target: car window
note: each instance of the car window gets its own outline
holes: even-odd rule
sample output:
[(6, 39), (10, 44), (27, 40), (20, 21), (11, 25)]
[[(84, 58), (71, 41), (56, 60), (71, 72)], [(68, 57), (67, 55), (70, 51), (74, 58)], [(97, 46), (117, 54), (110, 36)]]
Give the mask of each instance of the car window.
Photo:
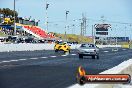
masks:
[(94, 47), (94, 45), (93, 44), (89, 44), (89, 47)]
[(82, 44), (81, 47), (94, 47), (94, 44)]
[(60, 42), (59, 44), (61, 45), (65, 45), (67, 43)]

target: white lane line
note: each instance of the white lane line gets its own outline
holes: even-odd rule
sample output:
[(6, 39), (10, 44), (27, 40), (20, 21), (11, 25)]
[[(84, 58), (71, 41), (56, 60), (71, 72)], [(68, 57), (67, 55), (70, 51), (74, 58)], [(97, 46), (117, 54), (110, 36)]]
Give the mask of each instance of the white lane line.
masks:
[(52, 57), (58, 57), (56, 56), (49, 56)]
[(40, 58), (29, 58), (33, 60), (35, 60)]
[(123, 49), (121, 50), (125, 50), (127, 49)]
[(108, 51), (103, 51), (106, 52), (110, 52)]
[(12, 62), (10, 61), (3, 61), (0, 63), (8, 62)]
[(6, 63), (18, 61), (23, 60), (28, 60), (26, 59), (20, 59), (16, 60), (12, 60), (6, 61), (1, 61), (0, 63)]
[(77, 55), (75, 54), (70, 54), (73, 55)]
[(68, 56), (66, 55), (60, 55), (63, 56)]
[(40, 57), (43, 58), (49, 58), (47, 57)]
[(9, 60), (12, 61), (19, 61), (17, 60)]
[(18, 59), (21, 60), (28, 60), (26, 59)]
[(114, 50), (112, 51), (117, 52), (119, 50)]

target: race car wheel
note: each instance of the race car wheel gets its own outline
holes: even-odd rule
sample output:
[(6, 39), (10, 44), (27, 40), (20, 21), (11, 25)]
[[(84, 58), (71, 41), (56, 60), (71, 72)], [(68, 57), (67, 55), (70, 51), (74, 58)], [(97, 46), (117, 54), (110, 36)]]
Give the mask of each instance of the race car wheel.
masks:
[(92, 59), (95, 59), (95, 56), (93, 54)]
[(86, 82), (86, 78), (85, 77), (81, 77), (79, 81), (79, 82), (80, 85), (84, 85)]
[(69, 52), (70, 54), (70, 49)]
[(56, 52), (58, 52), (57, 48), (55, 51)]
[(79, 54), (79, 59), (83, 59), (83, 55), (81, 54)]

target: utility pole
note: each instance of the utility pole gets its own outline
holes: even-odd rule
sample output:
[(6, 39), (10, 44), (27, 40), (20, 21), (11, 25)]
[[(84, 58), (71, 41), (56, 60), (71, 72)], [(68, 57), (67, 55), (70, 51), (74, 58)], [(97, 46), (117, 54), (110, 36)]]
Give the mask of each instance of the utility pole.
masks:
[(86, 33), (86, 17), (83, 13), (83, 37)]
[(81, 21), (81, 31), (80, 35), (83, 36), (83, 23)]
[(72, 34), (74, 34), (75, 30), (74, 32), (75, 26), (73, 23), (72, 28)]
[[(107, 45), (107, 34), (101, 37), (104, 37), (101, 39), (106, 39), (102, 41), (105, 42)], [(105, 19), (104, 14), (102, 17), (101, 15), (102, 24), (106, 23), (105, 22)]]
[(15, 7), (16, 3), (15, 0), (14, 1), (14, 37), (16, 34), (16, 18), (15, 11)]
[[(117, 38), (118, 38), (117, 34), (116, 35), (116, 47), (117, 49), (117, 44), (118, 42)], [(117, 33), (117, 25), (116, 26), (115, 30), (116, 32), (114, 33)]]
[(93, 44), (95, 44), (95, 28), (93, 24), (92, 26), (92, 37), (93, 41), (92, 39)]
[(86, 16), (85, 18), (84, 14), (82, 14), (82, 18), (81, 27), (81, 34), (80, 32), (81, 36), (84, 36), (86, 33)]

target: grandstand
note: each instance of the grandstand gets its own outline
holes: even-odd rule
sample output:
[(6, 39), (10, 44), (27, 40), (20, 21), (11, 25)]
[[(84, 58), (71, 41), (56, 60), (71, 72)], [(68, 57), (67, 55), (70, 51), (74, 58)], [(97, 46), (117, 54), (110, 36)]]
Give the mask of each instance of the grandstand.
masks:
[(40, 28), (41, 27), (33, 26), (28, 26), (26, 25), (22, 27), (25, 31), (35, 36), (36, 37), (40, 38), (41, 39), (55, 39), (55, 37), (52, 33), (48, 33)]
[[(55, 40), (56, 37), (55, 37), (53, 33), (49, 33), (38, 26), (38, 22), (37, 22), (34, 20), (29, 19), (25, 19), (21, 17), (18, 17), (16, 21), (17, 23), (15, 24), (16, 26), (16, 33), (17, 31), (16, 35), (27, 36), (29, 35), (35, 37), (33, 38), (48, 40)], [(15, 21), (10, 18), (6, 17), (7, 18), (3, 18), (1, 23), (0, 24), (1, 32), (3, 32), (5, 34), (9, 35), (13, 35), (14, 31), (14, 23), (13, 25), (14, 22)]]

